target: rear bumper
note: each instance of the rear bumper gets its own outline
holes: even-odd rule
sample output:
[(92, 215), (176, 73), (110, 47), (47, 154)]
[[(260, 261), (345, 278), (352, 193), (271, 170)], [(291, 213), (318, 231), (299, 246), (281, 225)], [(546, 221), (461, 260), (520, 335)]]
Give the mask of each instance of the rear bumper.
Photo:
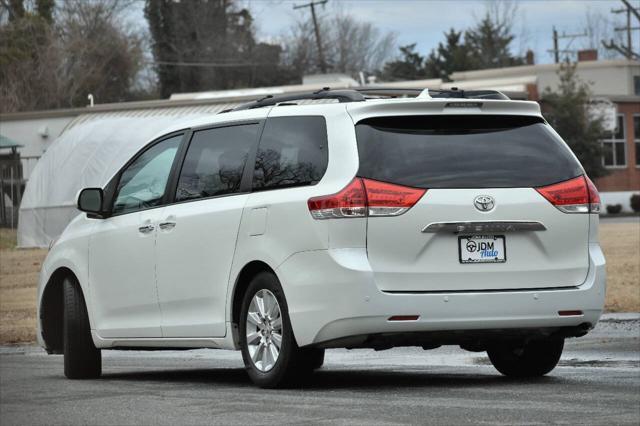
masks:
[[(605, 259), (598, 244), (592, 243), (589, 247), (590, 268), (585, 282), (578, 287), (505, 291), (434, 293), (384, 293), (377, 288), (364, 248), (309, 251), (293, 255), (276, 269), (286, 296), (295, 337), (300, 346), (323, 344), (329, 346), (350, 346), (348, 337), (365, 338), (380, 334), (416, 336), (415, 344), (420, 346), (421, 336), (448, 331), (469, 336), (476, 329), (478, 333), (515, 331), (535, 333), (543, 329), (575, 336), (595, 326), (603, 310), (606, 284)], [(398, 315), (418, 315), (420, 319), (413, 321), (388, 321), (389, 317)], [(583, 315), (559, 316), (558, 311), (581, 310)]]

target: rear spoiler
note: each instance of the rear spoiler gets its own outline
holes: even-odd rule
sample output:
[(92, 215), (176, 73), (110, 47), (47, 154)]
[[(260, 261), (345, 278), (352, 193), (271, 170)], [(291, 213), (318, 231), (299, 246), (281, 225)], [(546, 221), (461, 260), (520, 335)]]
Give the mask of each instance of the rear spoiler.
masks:
[(540, 106), (537, 102), (526, 101), (480, 99), (424, 99), (411, 98), (407, 99), (381, 100), (370, 100), (363, 102), (347, 104), (346, 108), (355, 123), (367, 118), (378, 116), (392, 116), (434, 114), (459, 115), (513, 115), (534, 116), (542, 118)]

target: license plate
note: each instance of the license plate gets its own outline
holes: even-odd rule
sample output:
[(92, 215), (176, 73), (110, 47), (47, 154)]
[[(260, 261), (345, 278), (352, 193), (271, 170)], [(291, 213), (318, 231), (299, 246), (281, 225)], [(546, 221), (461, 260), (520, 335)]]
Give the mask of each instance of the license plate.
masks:
[(462, 236), (458, 237), (459, 247), (459, 259), (460, 263), (502, 263), (506, 262), (506, 249), (504, 236), (482, 235), (476, 235), (474, 236)]

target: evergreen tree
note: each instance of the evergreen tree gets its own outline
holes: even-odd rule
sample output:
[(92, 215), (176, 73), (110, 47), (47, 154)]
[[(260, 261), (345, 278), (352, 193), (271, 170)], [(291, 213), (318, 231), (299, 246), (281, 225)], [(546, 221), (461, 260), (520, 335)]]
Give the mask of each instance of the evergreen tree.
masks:
[(473, 69), (481, 69), (496, 68), (520, 65), (524, 63), (522, 59), (511, 55), (510, 46), (515, 37), (511, 32), (510, 22), (506, 21), (501, 21), (492, 17), (488, 12), (484, 18), (473, 27), (465, 32), (465, 43), (470, 52), (470, 58), (472, 62)]
[(386, 63), (381, 75), (382, 79), (387, 81), (402, 80), (415, 80), (427, 77), (424, 67), (425, 58), (415, 51), (416, 43), (400, 47), (400, 51), (402, 56), (400, 59)]
[(596, 117), (590, 113), (590, 104), (591, 92), (589, 86), (575, 75), (576, 65), (567, 62), (561, 65), (558, 74), (560, 81), (557, 91), (553, 91), (549, 88), (545, 89), (542, 99), (545, 118), (564, 139), (579, 159), (588, 175), (592, 178), (600, 177), (608, 173), (602, 164), (602, 148), (601, 141), (605, 136), (605, 131), (602, 124), (602, 118)]
[(445, 45), (441, 41), (437, 48), (432, 51), (425, 62), (425, 72), (429, 77), (440, 78), (446, 81), (450, 81), (450, 75), (454, 72), (468, 70), (473, 68), (473, 62), (471, 58), (469, 49), (463, 40), (461, 31), (457, 32), (452, 28), (446, 33), (444, 33), (445, 39)]

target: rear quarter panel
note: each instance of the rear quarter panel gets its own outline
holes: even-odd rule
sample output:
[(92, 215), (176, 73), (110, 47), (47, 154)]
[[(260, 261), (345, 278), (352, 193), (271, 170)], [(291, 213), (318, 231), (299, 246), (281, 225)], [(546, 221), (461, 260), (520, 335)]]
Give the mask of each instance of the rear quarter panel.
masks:
[[(307, 204), (308, 199), (315, 196), (335, 193), (344, 188), (356, 174), (358, 167), (358, 158), (354, 126), (343, 105), (336, 105), (303, 105), (295, 108), (287, 107), (274, 107), (268, 117), (305, 116), (325, 116), (327, 127), (329, 156), (328, 167), (321, 181), (317, 185), (264, 191), (251, 193), (242, 214), (235, 254), (230, 274), (227, 298), (227, 318), (231, 320), (232, 299), (237, 278), (243, 267), (252, 261), (261, 261), (269, 265), (274, 271), (287, 259), (296, 253), (317, 250), (325, 250), (337, 244), (365, 247), (366, 220), (337, 221), (315, 220), (311, 217)], [(286, 296), (288, 285), (285, 279), (280, 278)], [(290, 310), (296, 307), (290, 306)]]

